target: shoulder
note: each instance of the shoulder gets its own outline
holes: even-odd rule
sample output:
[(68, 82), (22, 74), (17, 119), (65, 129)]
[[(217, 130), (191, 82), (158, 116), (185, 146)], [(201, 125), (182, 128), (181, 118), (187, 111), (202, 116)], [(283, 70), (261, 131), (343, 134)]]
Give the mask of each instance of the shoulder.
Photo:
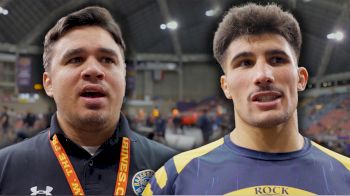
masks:
[(47, 133), (43, 132), (29, 139), (23, 141), (16, 144), (11, 145), (0, 150), (0, 190), (3, 185), (4, 179), (11, 183), (15, 182), (15, 178), (21, 175), (25, 176), (29, 172), (28, 168), (33, 169), (34, 163), (39, 163), (48, 156), (43, 156), (42, 152), (46, 149), (45, 138), (48, 143), (48, 137)]
[(25, 157), (29, 155), (33, 156), (33, 152), (36, 152), (41, 149), (46, 139), (48, 142), (48, 137), (47, 130), (45, 130), (30, 138), (15, 144), (6, 147), (0, 150), (0, 163), (6, 160), (11, 157), (12, 158), (17, 158), (15, 157), (21, 158)]
[(347, 157), (331, 150), (324, 147), (312, 141), (311, 142), (312, 146), (316, 149), (320, 151), (326, 155), (328, 157), (335, 160), (340, 163), (349, 171), (350, 171), (350, 158)]
[(157, 142), (149, 139), (137, 133), (133, 132), (134, 137), (137, 139), (136, 144), (136, 145), (144, 148), (140, 149), (137, 150), (144, 151), (150, 152), (149, 151), (157, 153), (166, 154), (164, 155), (168, 154), (172, 155), (172, 156), (176, 154), (176, 151), (173, 149)]
[(188, 166), (191, 161), (197, 158), (200, 158), (211, 153), (212, 152), (224, 143), (224, 137), (218, 140), (204, 146), (188, 151), (181, 153), (175, 156), (171, 159), (154, 174), (154, 176), (146, 187), (142, 195), (163, 194), (175, 194), (173, 187), (177, 178), (181, 175), (181, 171), (187, 166)]
[(224, 144), (224, 138), (222, 138), (213, 142), (198, 148), (188, 151), (181, 153), (175, 156), (174, 155), (173, 161), (176, 169), (179, 174), (186, 166), (188, 164), (194, 159), (206, 155), (214, 150), (220, 146)]
[(138, 134), (133, 132), (133, 138), (135, 138), (135, 141), (132, 141), (131, 144), (132, 156), (133, 156), (135, 160), (135, 164), (137, 164), (141, 167), (146, 167), (153, 170), (156, 170), (162, 166), (163, 164), (177, 153), (176, 151), (162, 144), (158, 143)]
[[(214, 153), (217, 148), (224, 144), (224, 138), (219, 139), (213, 142), (198, 148), (184, 152), (174, 156), (174, 157), (165, 164), (165, 167), (169, 175), (180, 175), (184, 168), (190, 165), (190, 163), (197, 159), (201, 159), (209, 156), (217, 154), (215, 153)], [(160, 172), (163, 173), (165, 172)]]

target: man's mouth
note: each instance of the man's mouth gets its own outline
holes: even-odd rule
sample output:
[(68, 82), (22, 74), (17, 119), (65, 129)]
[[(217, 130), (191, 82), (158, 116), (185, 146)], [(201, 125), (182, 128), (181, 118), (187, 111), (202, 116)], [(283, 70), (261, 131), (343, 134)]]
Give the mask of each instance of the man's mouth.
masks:
[(89, 86), (85, 86), (80, 93), (80, 96), (86, 98), (97, 98), (106, 97), (107, 93), (106, 92), (102, 87), (94, 85), (87, 85)]
[(251, 100), (254, 102), (269, 102), (274, 101), (282, 97), (282, 93), (281, 92), (273, 91), (261, 91), (263, 92), (259, 92), (253, 93)]
[(260, 96), (256, 98), (256, 101), (261, 102), (267, 102), (275, 100), (279, 98), (281, 96), (272, 96), (269, 95), (265, 96)]
[(105, 94), (101, 93), (102, 92), (90, 91), (85, 91), (87, 92), (82, 92), (80, 95), (80, 96), (88, 98), (94, 98), (105, 97)]

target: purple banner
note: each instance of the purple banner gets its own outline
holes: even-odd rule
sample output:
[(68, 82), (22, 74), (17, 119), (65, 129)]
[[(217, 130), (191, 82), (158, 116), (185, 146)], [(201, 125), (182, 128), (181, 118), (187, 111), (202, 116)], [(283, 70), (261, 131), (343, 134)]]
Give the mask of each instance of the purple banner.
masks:
[(28, 57), (19, 57), (16, 64), (17, 68), (17, 72), (16, 77), (17, 85), (19, 88), (23, 87), (27, 87), (32, 86), (32, 82), (31, 63), (31, 59)]

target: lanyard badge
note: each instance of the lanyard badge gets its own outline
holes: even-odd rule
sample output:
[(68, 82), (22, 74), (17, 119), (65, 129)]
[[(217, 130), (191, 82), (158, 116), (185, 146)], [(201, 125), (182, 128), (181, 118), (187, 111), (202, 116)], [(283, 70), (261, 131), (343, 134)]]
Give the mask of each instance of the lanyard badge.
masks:
[[(68, 183), (73, 194), (74, 195), (85, 195), (83, 189), (74, 169), (70, 161), (68, 156), (59, 141), (57, 135), (53, 135), (53, 140), (50, 140), (50, 144), (61, 167), (66, 177)], [(122, 137), (122, 143), (120, 153), (120, 157), (117, 176), (115, 190), (113, 195), (125, 195), (127, 187), (129, 170), (130, 162), (130, 141), (127, 137)]]

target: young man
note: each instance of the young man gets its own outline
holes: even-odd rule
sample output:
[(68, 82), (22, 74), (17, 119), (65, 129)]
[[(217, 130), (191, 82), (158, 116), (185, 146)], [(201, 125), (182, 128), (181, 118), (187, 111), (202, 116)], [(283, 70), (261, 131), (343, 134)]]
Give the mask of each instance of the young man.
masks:
[(298, 62), (301, 45), (301, 35), (298, 23), (291, 14), (284, 12), (276, 5), (261, 6), (253, 4), (249, 4), (244, 6), (231, 8), (220, 24), (214, 38), (214, 55), (222, 67), (224, 74), (221, 78), (221, 86), (227, 98), (232, 100), (234, 104), (235, 120), (236, 127), (230, 134), (219, 140), (197, 149), (180, 154), (170, 160), (158, 170), (142, 194), (178, 194), (199, 195), (216, 194), (259, 195), (283, 195), (296, 194), (301, 195), (318, 194), (322, 195), (339, 194), (350, 194), (350, 159), (322, 147), (299, 134), (296, 108), (298, 101), (298, 91), (303, 91), (307, 83), (308, 75), (307, 70), (303, 67), (298, 67)]
[(167, 160), (174, 155), (174, 151), (147, 139), (131, 131), (125, 117), (120, 112), (125, 91), (125, 72), (124, 53), (125, 47), (119, 27), (106, 9), (98, 7), (89, 7), (62, 17), (47, 34), (45, 38), (43, 59), (45, 68), (43, 76), (43, 81), (46, 93), (55, 100), (57, 107), (57, 112), (52, 118), (50, 128), (32, 138), (20, 143), (1, 150), (0, 155), (0, 195), (8, 195), (12, 194), (21, 195), (111, 195), (140, 194), (155, 170), (159, 168)]

